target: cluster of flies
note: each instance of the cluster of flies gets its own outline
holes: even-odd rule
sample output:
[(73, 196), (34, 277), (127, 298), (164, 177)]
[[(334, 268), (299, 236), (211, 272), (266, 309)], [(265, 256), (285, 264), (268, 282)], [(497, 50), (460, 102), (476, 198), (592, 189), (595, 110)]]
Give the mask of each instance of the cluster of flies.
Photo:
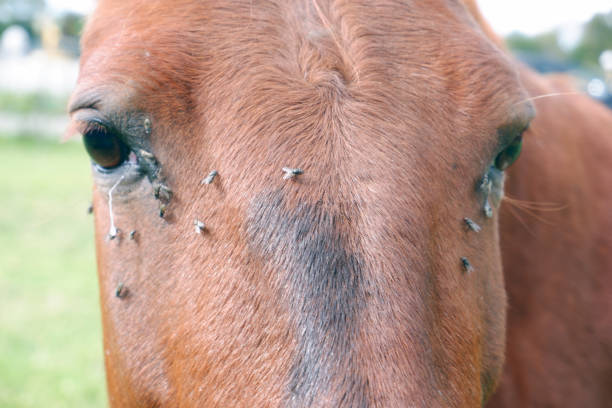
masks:
[[(122, 176), (110, 189), (108, 193), (108, 202), (110, 222), (109, 232), (106, 237), (109, 241), (117, 239), (122, 231), (114, 224), (114, 214), (112, 208), (112, 203), (113, 193), (115, 189), (123, 180), (125, 176)], [(156, 199), (160, 200), (161, 204), (159, 210), (159, 216), (163, 219), (166, 213), (166, 207), (172, 194), (171, 190), (162, 183), (157, 183), (154, 188), (154, 194)], [(282, 167), (283, 174), (283, 180), (289, 180), (303, 174), (303, 170), (299, 168)], [(120, 282), (115, 291), (115, 296), (120, 299), (125, 299), (128, 295), (129, 291), (123, 282)], [(219, 174), (217, 170), (213, 170), (199, 183), (202, 185), (208, 185), (212, 184)], [(195, 219), (193, 223), (196, 234), (203, 234), (206, 229), (205, 223), (199, 219)], [(129, 233), (129, 240), (136, 240), (137, 230), (131, 230)], [(141, 155), (145, 158), (152, 156), (149, 152), (143, 151)], [(87, 209), (88, 214), (93, 214), (93, 203)]]
[[(161, 203), (159, 210), (159, 216), (164, 219), (167, 204), (171, 198), (172, 192), (165, 184), (160, 183), (156, 183), (154, 187), (154, 195)], [(110, 189), (108, 193), (108, 202), (110, 221), (109, 231), (106, 238), (110, 241), (117, 238), (121, 231), (115, 226), (112, 205), (112, 195), (115, 189), (126, 176), (122, 176)], [(304, 173), (301, 168), (282, 167), (283, 180), (290, 180), (296, 178)], [(115, 291), (115, 296), (120, 299), (125, 299), (128, 295), (129, 291), (123, 282), (120, 282)], [(202, 185), (211, 185), (219, 175), (218, 170), (213, 170), (199, 183)], [(481, 231), (481, 227), (476, 222), (466, 216), (463, 220), (468, 229), (477, 233)], [(202, 234), (206, 231), (206, 223), (196, 218), (193, 222), (195, 233)], [(473, 271), (473, 267), (465, 256), (460, 258), (462, 267), (465, 273), (469, 273)], [(488, 218), (493, 214), (487, 197), (483, 209)], [(142, 151), (142, 158), (154, 160), (154, 158), (150, 152)], [(129, 233), (129, 240), (136, 240), (137, 230), (131, 230)], [(93, 211), (93, 205), (90, 205), (87, 210), (90, 215)], [(487, 183), (486, 175), (482, 183)], [(150, 128), (150, 123), (146, 123), (147, 124)]]

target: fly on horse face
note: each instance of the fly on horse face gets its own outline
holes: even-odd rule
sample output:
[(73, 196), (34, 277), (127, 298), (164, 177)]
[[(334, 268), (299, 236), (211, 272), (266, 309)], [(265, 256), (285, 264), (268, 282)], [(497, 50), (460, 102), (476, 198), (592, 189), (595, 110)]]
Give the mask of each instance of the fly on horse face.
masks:
[(482, 20), (474, 4), (450, 0), (415, 1), (259, 0), (101, 0), (83, 35), (80, 79), (70, 104), (73, 128), (80, 132), (93, 163), (95, 223), (108, 392), (112, 407), (477, 407), (489, 400), (493, 407), (562, 406), (603, 406), (612, 400), (612, 276), (612, 166), (612, 113), (586, 97), (570, 94), (513, 61)]

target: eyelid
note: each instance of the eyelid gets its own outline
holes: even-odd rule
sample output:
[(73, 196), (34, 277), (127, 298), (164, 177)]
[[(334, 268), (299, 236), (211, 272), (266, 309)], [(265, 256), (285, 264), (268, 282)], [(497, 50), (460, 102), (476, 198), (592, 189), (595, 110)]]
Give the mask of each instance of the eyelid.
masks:
[(514, 121), (500, 127), (499, 127), (497, 132), (499, 137), (500, 148), (502, 149), (511, 144), (519, 137), (521, 137), (530, 126), (531, 120), (526, 121), (524, 120), (517, 120), (519, 121)]
[(92, 120), (84, 121), (80, 122), (84, 133), (97, 130), (106, 131), (108, 132), (110, 130), (108, 125), (99, 120), (94, 119)]
[(71, 127), (80, 134), (82, 135), (91, 130), (101, 129), (108, 132), (112, 132), (117, 135), (122, 134), (116, 128), (115, 126), (103, 118), (98, 111), (89, 110), (88, 112), (80, 112), (72, 117), (72, 123)]
[[(71, 122), (64, 136), (64, 141), (77, 134), (82, 135), (89, 130), (91, 126), (103, 127), (105, 131), (120, 139), (124, 143), (134, 149), (148, 149), (148, 140), (151, 132), (150, 128), (151, 122), (148, 115), (137, 111), (119, 112), (113, 111), (103, 112), (97, 109), (89, 108), (83, 108), (72, 113), (71, 118)], [(147, 132), (147, 123), (149, 127)]]
[(74, 91), (68, 103), (68, 110), (71, 115), (77, 111), (86, 110), (99, 110), (103, 100), (105, 92), (100, 89), (92, 88), (86, 84), (80, 84)]
[(76, 136), (81, 136), (95, 128), (93, 126), (105, 128), (107, 130), (108, 128), (102, 121), (93, 119), (84, 119), (72, 118), (68, 126), (61, 139), (62, 142), (66, 142)]
[(94, 130), (106, 130), (106, 127), (101, 124), (101, 123), (97, 121), (90, 120), (88, 121), (75, 121), (75, 127), (81, 135), (83, 135)]

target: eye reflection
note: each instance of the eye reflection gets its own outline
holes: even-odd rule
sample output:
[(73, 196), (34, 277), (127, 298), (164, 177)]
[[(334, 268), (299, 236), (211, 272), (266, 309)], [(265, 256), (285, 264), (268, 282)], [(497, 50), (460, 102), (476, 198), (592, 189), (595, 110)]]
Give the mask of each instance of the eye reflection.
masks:
[(505, 170), (517, 160), (520, 155), (522, 148), (522, 135), (514, 139), (512, 143), (506, 147), (503, 151), (499, 153), (495, 160), (495, 167), (503, 172)]
[(124, 144), (114, 132), (110, 131), (104, 126), (98, 123), (89, 123), (83, 134), (83, 142), (86, 150), (90, 157), (96, 164), (105, 169), (112, 169), (122, 164), (128, 157), (129, 151), (128, 147)]

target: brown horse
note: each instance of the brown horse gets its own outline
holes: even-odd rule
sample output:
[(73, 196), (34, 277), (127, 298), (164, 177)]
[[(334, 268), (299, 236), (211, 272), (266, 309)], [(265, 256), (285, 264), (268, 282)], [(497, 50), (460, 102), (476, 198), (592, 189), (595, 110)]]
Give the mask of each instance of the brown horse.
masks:
[(501, 385), (490, 406), (604, 406), (612, 400), (612, 277), (612, 162), (612, 113), (583, 96), (563, 95), (530, 101), (530, 97), (559, 92), (555, 85), (518, 65), (504, 51), (471, 4), (447, 0), (421, 2), (316, 0), (289, 1), (101, 0), (84, 33), (80, 78), (69, 109), (93, 161), (96, 238), (108, 389), (111, 406), (266, 407), (479, 407)]

